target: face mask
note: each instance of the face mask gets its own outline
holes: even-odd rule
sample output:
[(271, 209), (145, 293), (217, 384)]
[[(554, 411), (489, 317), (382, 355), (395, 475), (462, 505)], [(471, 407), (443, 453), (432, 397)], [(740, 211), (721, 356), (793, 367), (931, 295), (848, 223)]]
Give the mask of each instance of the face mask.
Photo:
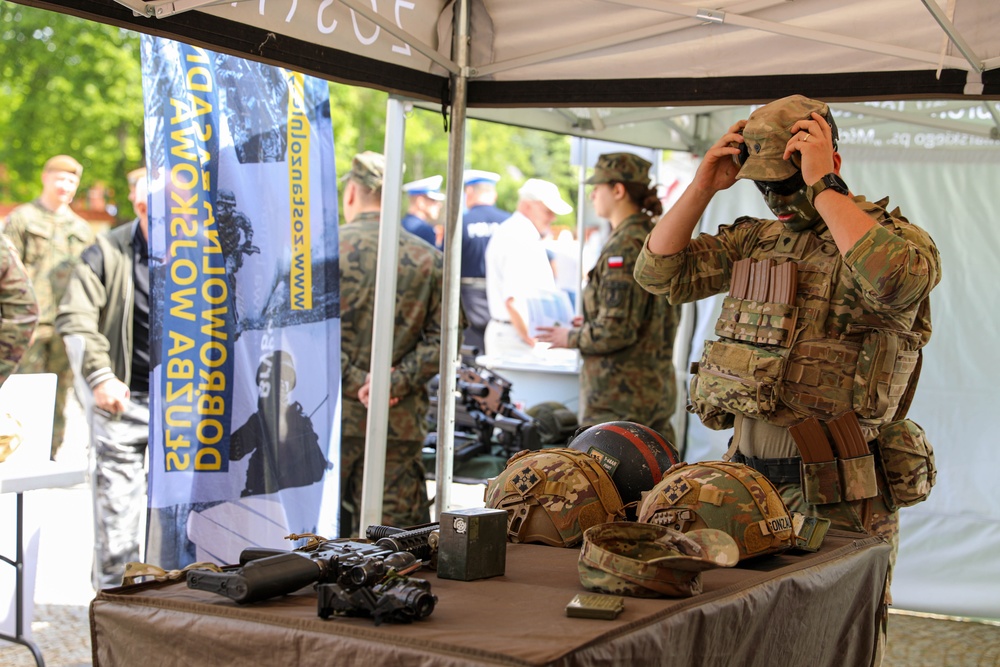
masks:
[(801, 189), (787, 196), (780, 196), (771, 191), (765, 192), (765, 200), (768, 207), (777, 218), (791, 231), (802, 231), (810, 228), (820, 219), (820, 215), (806, 197), (808, 187), (804, 185)]

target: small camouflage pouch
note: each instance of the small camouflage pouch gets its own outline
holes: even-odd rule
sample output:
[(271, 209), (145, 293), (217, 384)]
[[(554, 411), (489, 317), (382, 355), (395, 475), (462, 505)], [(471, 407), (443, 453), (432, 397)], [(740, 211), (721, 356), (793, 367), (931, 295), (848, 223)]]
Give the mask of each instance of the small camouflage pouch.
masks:
[(926, 500), (936, 480), (936, 473), (933, 450), (922, 428), (911, 420), (907, 419), (889, 423), (881, 429), (877, 440), (880, 468), (886, 482), (885, 499), (891, 510), (913, 505)]
[(812, 463), (802, 463), (802, 488), (804, 500), (810, 504), (826, 504), (839, 502), (843, 499), (837, 459), (824, 462)]
[(879, 493), (875, 469), (874, 455), (862, 456), (844, 459), (837, 459), (840, 474), (843, 499), (849, 501), (854, 501), (874, 497)]

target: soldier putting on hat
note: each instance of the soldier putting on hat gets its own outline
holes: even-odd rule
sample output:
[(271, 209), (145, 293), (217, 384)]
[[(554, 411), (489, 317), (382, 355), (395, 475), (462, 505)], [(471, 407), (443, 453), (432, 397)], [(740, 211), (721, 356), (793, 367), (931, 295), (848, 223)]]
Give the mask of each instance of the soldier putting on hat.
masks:
[(588, 183), (593, 186), (590, 197), (597, 214), (609, 220), (612, 231), (594, 268), (590, 271), (583, 295), (583, 315), (575, 319), (571, 326), (539, 327), (538, 340), (551, 343), (552, 347), (578, 348), (583, 361), (580, 380), (584, 403), (581, 420), (584, 426), (619, 420), (637, 422), (662, 434), (671, 444), (675, 440), (670, 420), (675, 408), (677, 392), (672, 357), (673, 343), (679, 318), (679, 309), (644, 290), (633, 278), (633, 270), (645, 238), (653, 228), (653, 217), (662, 214), (662, 207), (649, 176), (650, 162), (630, 153), (601, 154)]
[[(735, 124), (707, 151), (689, 187), (654, 227), (638, 259), (634, 276), (645, 287), (678, 305), (729, 291), (716, 329), (719, 339), (708, 342), (691, 384), (691, 406), (710, 429), (734, 428), (734, 459), (766, 471), (790, 509), (831, 518), (834, 526), (872, 532), (897, 545), (897, 513), (882, 477), (874, 496), (849, 501), (850, 494), (825, 498), (826, 503), (807, 503), (799, 476), (800, 450), (790, 431), (813, 417), (823, 423), (852, 411), (859, 418), (864, 441), (879, 442), (889, 433), (919, 431), (919, 427), (904, 419), (916, 380), (920, 351), (931, 335), (928, 295), (940, 279), (940, 256), (930, 236), (889, 206), (888, 198), (873, 202), (852, 193), (840, 175), (841, 161), (833, 117), (827, 104), (796, 95), (769, 103)], [(713, 197), (740, 179), (753, 180), (776, 219), (741, 218), (711, 234), (691, 235)], [(845, 490), (853, 487), (851, 480), (843, 480)]]

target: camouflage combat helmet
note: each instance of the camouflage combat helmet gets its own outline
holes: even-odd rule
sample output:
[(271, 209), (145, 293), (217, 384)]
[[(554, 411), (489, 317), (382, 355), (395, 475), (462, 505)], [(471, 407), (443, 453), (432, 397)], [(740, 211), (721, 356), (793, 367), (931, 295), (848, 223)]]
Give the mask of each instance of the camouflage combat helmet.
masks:
[(567, 448), (554, 448), (534, 451), (523, 450), (510, 458), (503, 472), (488, 481), (485, 492), (486, 507), (506, 510), (508, 514), (508, 540), (521, 543), (542, 543), (554, 546), (576, 546), (582, 539), (583, 531), (594, 525), (624, 519), (622, 502), (610, 477), (591, 456)]
[(610, 475), (626, 507), (626, 515), (629, 520), (636, 521), (636, 508), (643, 494), (653, 488), (661, 479), (663, 474), (678, 461), (678, 456), (672, 445), (659, 432), (638, 423), (627, 421), (613, 421), (592, 426), (576, 435), (569, 444), (569, 448), (592, 455)]
[(644, 496), (639, 508), (639, 521), (666, 526), (684, 532), (705, 528), (715, 528), (728, 533), (737, 543), (741, 559), (783, 551), (794, 544), (793, 522), (789, 511), (772, 483), (762, 474), (746, 465), (719, 461), (711, 461), (694, 464), (680, 463), (667, 471), (660, 483)]
[(578, 564), (578, 569), (582, 585), (589, 590), (603, 593), (641, 597), (689, 597), (702, 592), (701, 571), (711, 568), (735, 566), (739, 559), (738, 547), (732, 537), (722, 531), (714, 529), (701, 529), (683, 533), (661, 525), (627, 522), (616, 522), (594, 526), (586, 530)]

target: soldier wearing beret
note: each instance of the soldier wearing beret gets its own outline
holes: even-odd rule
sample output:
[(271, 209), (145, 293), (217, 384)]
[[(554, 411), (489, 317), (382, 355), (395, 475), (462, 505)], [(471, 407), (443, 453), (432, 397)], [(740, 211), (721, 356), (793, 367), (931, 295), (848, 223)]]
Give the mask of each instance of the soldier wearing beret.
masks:
[[(818, 420), (821, 435), (840, 447), (832, 422), (855, 417), (863, 454), (884, 455), (889, 434), (923, 432), (905, 417), (919, 371), (921, 350), (931, 336), (929, 294), (941, 277), (940, 257), (931, 236), (890, 207), (887, 198), (874, 202), (851, 192), (842, 178), (835, 122), (827, 104), (795, 94), (767, 104), (732, 126), (707, 152), (691, 184), (651, 231), (636, 265), (635, 278), (650, 291), (667, 295), (672, 304), (686, 303), (728, 291), (716, 328), (717, 340), (708, 342), (691, 384), (691, 407), (709, 428), (734, 428), (731, 459), (757, 468), (773, 481), (790, 509), (831, 519), (835, 527), (878, 534), (897, 547), (898, 523), (894, 490), (901, 480), (871, 472), (873, 488), (859, 494), (858, 478), (847, 479), (848, 463), (838, 450), (828, 495), (806, 496), (816, 478), (807, 471), (824, 465), (809, 447), (818, 440), (802, 438), (804, 426)], [(710, 200), (742, 178), (753, 181), (776, 219), (741, 218), (711, 234), (690, 238)], [(923, 465), (932, 467), (932, 454)]]
[[(393, 350), (379, 350), (379, 354), (391, 354), (392, 370), (382, 523), (402, 527), (428, 522), (429, 510), (421, 448), (427, 429), (425, 417), (430, 403), (424, 386), (439, 370), (442, 313), (443, 255), (439, 250), (406, 232), (399, 237), (393, 344)], [(355, 156), (342, 190), (343, 210), (347, 224), (340, 228), (342, 415), (341, 448), (341, 536), (359, 535), (360, 515), (370, 377), (372, 333), (376, 277), (377, 248), (381, 218), (381, 192), (386, 159), (379, 153), (365, 152)]]
[(82, 251), (95, 241), (95, 235), (88, 223), (71, 210), (70, 206), (79, 185), (83, 169), (78, 161), (67, 155), (57, 155), (46, 161), (41, 175), (42, 193), (35, 200), (17, 207), (9, 214), (4, 230), (28, 272), (39, 306), (38, 325), (31, 343), (21, 360), (18, 371), (22, 373), (52, 372), (58, 376), (51, 449), (53, 459), (63, 441), (65, 429), (64, 411), (68, 392), (73, 382), (72, 372), (61, 337), (56, 334), (54, 324), (57, 309), (75, 265), (79, 262)]
[(673, 444), (674, 435), (670, 420), (676, 405), (676, 388), (672, 354), (679, 312), (664, 299), (646, 291), (633, 279), (633, 270), (645, 238), (653, 228), (653, 217), (662, 214), (662, 206), (648, 176), (651, 163), (631, 153), (613, 153), (600, 156), (588, 184), (593, 186), (590, 197), (597, 214), (610, 221), (612, 231), (595, 266), (589, 273), (583, 293), (583, 314), (571, 326), (539, 327), (543, 332), (538, 339), (554, 346), (579, 349), (583, 362), (580, 379), (584, 402), (581, 421), (584, 426), (619, 420), (633, 421), (652, 428)]

